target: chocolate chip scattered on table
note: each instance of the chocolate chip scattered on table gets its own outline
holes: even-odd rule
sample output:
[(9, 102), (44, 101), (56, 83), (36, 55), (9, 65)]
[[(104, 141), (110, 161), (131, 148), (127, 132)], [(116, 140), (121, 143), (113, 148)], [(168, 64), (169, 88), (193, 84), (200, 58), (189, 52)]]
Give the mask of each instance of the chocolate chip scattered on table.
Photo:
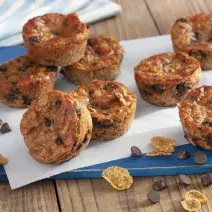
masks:
[(131, 157), (141, 157), (142, 156), (142, 152), (141, 151), (138, 147), (134, 146), (132, 146), (131, 149)]

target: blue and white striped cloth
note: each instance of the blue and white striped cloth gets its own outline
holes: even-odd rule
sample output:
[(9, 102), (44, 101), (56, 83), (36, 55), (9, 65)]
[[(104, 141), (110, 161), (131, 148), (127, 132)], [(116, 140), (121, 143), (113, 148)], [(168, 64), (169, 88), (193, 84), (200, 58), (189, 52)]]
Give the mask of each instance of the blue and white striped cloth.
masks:
[(56, 12), (66, 14), (74, 12), (77, 12), (81, 20), (86, 23), (90, 23), (110, 17), (115, 15), (121, 12), (121, 6), (115, 3), (108, 0), (0, 0), (0, 47), (20, 44), (23, 42), (22, 37), (21, 31), (23, 26), (27, 20), (33, 17), (47, 13), (52, 12)]

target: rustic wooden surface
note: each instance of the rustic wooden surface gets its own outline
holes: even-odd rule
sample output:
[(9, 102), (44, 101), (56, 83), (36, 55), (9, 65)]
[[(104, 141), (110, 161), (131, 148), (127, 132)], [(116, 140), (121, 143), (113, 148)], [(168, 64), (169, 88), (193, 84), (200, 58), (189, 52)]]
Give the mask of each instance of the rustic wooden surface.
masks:
[[(178, 177), (171, 176), (165, 177), (136, 177), (132, 188), (126, 191), (118, 192), (112, 189), (108, 183), (101, 179), (64, 180), (52, 181), (54, 180), (46, 180), (32, 184), (16, 190), (11, 191), (8, 183), (0, 183), (0, 211), (7, 212), (34, 212), (36, 211), (55, 212), (59, 211), (64, 212), (79, 212), (83, 211), (90, 212), (113, 212), (128, 211), (137, 212), (150, 211), (157, 212), (163, 211), (169, 212), (178, 211), (176, 212), (184, 211), (180, 203), (184, 196), (184, 192), (190, 188), (194, 188), (201, 191), (211, 200), (212, 196), (212, 185), (204, 189), (200, 183), (201, 175), (191, 175), (192, 185), (186, 188), (178, 185)], [(109, 33), (121, 40), (152, 36), (169, 33), (170, 27), (178, 17), (186, 15), (192, 15), (201, 12), (212, 12), (212, 7), (211, 0), (116, 0), (116, 2), (122, 5), (123, 9), (122, 15), (97, 23), (91, 26), (92, 33)], [(151, 188), (153, 181), (162, 178), (167, 181), (168, 188), (161, 192), (161, 202), (153, 205), (146, 199), (146, 194)], [(212, 200), (207, 205), (203, 205), (201, 211), (207, 212), (212, 211)]]

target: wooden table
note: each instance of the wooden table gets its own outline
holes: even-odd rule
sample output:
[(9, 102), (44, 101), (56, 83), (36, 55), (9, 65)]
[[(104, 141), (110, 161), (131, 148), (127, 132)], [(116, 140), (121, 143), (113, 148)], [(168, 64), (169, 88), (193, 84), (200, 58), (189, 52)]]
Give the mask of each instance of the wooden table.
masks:
[[(200, 182), (201, 175), (191, 175), (192, 185), (187, 188), (177, 185), (178, 177), (173, 176), (161, 177), (138, 177), (134, 178), (134, 183), (132, 188), (126, 191), (119, 191), (113, 190), (109, 184), (102, 179), (61, 180), (44, 180), (12, 191), (8, 183), (0, 183), (0, 211), (3, 212), (55, 212), (59, 211), (66, 212), (79, 212), (83, 211), (90, 212), (102, 211), (100, 212), (141, 211), (151, 211), (155, 212), (164, 211), (170, 212), (177, 211), (184, 211), (180, 203), (186, 190), (193, 188), (201, 191), (211, 200), (212, 196), (212, 186), (203, 188)], [(95, 33), (109, 33), (115, 36), (120, 40), (130, 39), (160, 35), (161, 34), (168, 34), (171, 26), (178, 17), (186, 15), (193, 15), (200, 12), (212, 12), (212, 7), (211, 0), (116, 0), (116, 2), (122, 5), (123, 9), (122, 15), (95, 24), (91, 26), (91, 31)], [(146, 194), (151, 188), (153, 181), (163, 178), (167, 183), (169, 188), (161, 192), (161, 202), (153, 205), (146, 199)], [(203, 206), (201, 211), (207, 212), (212, 211), (212, 200), (209, 203)]]

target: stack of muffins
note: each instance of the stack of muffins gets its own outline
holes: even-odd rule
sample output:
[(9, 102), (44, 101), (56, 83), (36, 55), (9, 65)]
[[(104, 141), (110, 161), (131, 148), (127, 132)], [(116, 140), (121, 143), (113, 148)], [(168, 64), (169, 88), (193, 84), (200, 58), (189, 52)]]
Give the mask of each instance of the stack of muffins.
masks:
[(157, 106), (174, 106), (178, 105), (180, 118), (185, 134), (185, 138), (194, 145), (210, 150), (212, 150), (212, 86), (203, 86), (199, 88), (196, 88), (199, 82), (201, 74), (201, 69), (204, 70), (212, 69), (212, 14), (198, 14), (192, 17), (184, 17), (177, 19), (171, 30), (171, 36), (174, 49), (176, 53), (164, 53), (157, 55), (155, 55), (141, 61), (135, 68), (135, 79), (138, 88), (143, 99), (148, 102)]
[[(49, 163), (59, 163), (77, 156), (89, 144), (90, 140), (110, 140), (121, 136), (127, 131), (133, 120), (136, 108), (136, 96), (122, 84), (111, 80), (113, 80), (120, 74), (120, 68), (123, 57), (123, 50), (116, 39), (111, 36), (105, 35), (99, 35), (88, 38), (89, 30), (86, 24), (81, 22), (75, 14), (66, 15), (51, 13), (31, 19), (23, 26), (23, 37), (27, 54), (0, 65), (0, 100), (9, 106), (14, 107), (28, 107), (22, 118), (20, 126), (21, 132), (33, 158), (40, 162)], [(76, 91), (72, 91), (68, 94), (61, 91), (53, 90), (54, 85), (57, 73), (60, 68), (62, 73), (75, 84), (79, 85)]]

